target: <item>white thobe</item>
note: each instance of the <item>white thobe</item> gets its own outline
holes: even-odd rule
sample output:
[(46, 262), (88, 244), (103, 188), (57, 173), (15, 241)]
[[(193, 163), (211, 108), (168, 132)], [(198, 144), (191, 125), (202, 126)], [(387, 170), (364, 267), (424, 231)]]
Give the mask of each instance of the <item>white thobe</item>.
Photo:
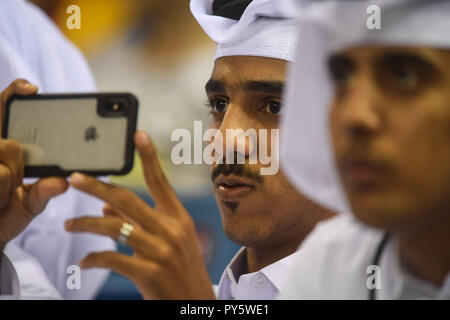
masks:
[(396, 238), (389, 238), (381, 253), (377, 264), (374, 269), (375, 255), (384, 235), (383, 231), (365, 226), (358, 222), (350, 215), (344, 214), (318, 224), (315, 229), (304, 241), (301, 246), (302, 255), (297, 257), (293, 263), (278, 299), (369, 299), (369, 290), (375, 290), (376, 299), (388, 300), (399, 299), (450, 299), (450, 271), (442, 286), (438, 287), (426, 281), (419, 279), (406, 270), (400, 262)]
[[(39, 298), (39, 292), (43, 293), (41, 297), (47, 300), (55, 287), (63, 299), (88, 299), (93, 298), (106, 279), (109, 271), (96, 269), (81, 272), (81, 289), (69, 289), (66, 282), (70, 274), (66, 273), (69, 266), (78, 264), (79, 260), (92, 251), (114, 250), (115, 244), (111, 239), (87, 234), (69, 234), (64, 229), (63, 224), (66, 219), (87, 215), (99, 216), (101, 212), (102, 202), (73, 189), (65, 193), (51, 200), (45, 210), (15, 239), (10, 242), (6, 250), (12, 250), (13, 246), (21, 248), (23, 255), (12, 255), (8, 258), (3, 257), (5, 268), (1, 269), (0, 279), (18, 277), (18, 286), (8, 286), (12, 289), (20, 288), (20, 292), (10, 292), (9, 296), (15, 296), (19, 298)], [(23, 77), (39, 87), (39, 93), (74, 92), (91, 92), (96, 90), (95, 82), (85, 60), (77, 48), (69, 42), (44, 13), (36, 7), (23, 0), (1, 0), (0, 8), (0, 92), (15, 79)], [(42, 276), (33, 278), (31, 270), (45, 270)], [(25, 183), (33, 182), (26, 178)]]
[(2, 260), (1, 272), (0, 276), (1, 292), (0, 299), (25, 299), (29, 300), (34, 299), (61, 299), (61, 296), (56, 288), (52, 285), (37, 259), (20, 248), (11, 243), (6, 246)]

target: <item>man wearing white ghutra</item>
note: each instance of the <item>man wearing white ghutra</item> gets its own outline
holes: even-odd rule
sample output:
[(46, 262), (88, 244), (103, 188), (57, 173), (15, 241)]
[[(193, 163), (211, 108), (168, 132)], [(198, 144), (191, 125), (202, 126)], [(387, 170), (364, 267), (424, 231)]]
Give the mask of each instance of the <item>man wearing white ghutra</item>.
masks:
[[(298, 189), (319, 203), (340, 212), (352, 213), (319, 224), (302, 244), (302, 255), (297, 257), (280, 297), (285, 299), (450, 299), (450, 41), (450, 2), (402, 0), (390, 1), (292, 1), (301, 8), (297, 53), (302, 57), (296, 60), (287, 94), (286, 116), (282, 125), (284, 133), (281, 145), (282, 164)], [(368, 7), (380, 9), (380, 29), (368, 27)]]

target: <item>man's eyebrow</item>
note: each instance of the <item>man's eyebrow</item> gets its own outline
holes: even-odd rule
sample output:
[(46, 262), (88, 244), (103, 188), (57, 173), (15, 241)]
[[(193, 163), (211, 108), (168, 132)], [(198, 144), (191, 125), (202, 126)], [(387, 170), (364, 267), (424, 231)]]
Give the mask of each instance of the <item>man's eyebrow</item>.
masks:
[[(283, 90), (284, 86), (284, 81), (260, 80), (250, 80), (246, 81), (241, 81), (236, 87), (247, 91), (277, 95), (282, 95)], [(205, 84), (205, 89), (207, 93), (216, 92), (225, 92), (225, 86), (220, 80), (211, 79)]]
[(352, 58), (342, 53), (341, 53), (330, 56), (328, 60), (328, 69), (333, 75), (334, 76), (338, 76), (339, 71), (340, 72), (346, 72), (350, 69), (352, 71), (356, 69), (356, 64), (352, 59)]
[(219, 81), (214, 79), (210, 79), (207, 83), (206, 82), (205, 89), (207, 93), (212, 92), (225, 92), (225, 89), (223, 84)]
[(387, 63), (395, 65), (401, 63), (409, 63), (416, 66), (424, 68), (435, 69), (434, 63), (430, 61), (425, 57), (420, 54), (407, 52), (388, 52), (390, 53), (385, 53), (376, 59), (378, 63)]
[(284, 85), (284, 81), (279, 81), (264, 80), (260, 81), (246, 81), (241, 84), (241, 86), (244, 90), (249, 91), (255, 92), (272, 94), (277, 95), (281, 95), (283, 91)]

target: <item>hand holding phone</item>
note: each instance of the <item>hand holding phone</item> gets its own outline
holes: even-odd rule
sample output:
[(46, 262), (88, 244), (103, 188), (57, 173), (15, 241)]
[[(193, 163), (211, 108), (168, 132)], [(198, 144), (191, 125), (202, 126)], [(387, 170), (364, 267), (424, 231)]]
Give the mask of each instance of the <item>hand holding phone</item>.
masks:
[[(50, 199), (64, 192), (68, 187), (68, 183), (65, 179), (52, 177), (39, 180), (32, 184), (26, 185), (23, 184), (24, 167), (22, 154), (23, 150), (22, 146), (17, 142), (10, 140), (0, 139), (0, 253), (2, 252), (5, 245), (23, 231), (35, 216), (42, 212)], [(0, 95), (0, 102), (3, 118), (5, 101), (13, 94), (33, 94), (37, 92), (37, 88), (31, 85), (24, 80), (16, 80), (6, 89)]]

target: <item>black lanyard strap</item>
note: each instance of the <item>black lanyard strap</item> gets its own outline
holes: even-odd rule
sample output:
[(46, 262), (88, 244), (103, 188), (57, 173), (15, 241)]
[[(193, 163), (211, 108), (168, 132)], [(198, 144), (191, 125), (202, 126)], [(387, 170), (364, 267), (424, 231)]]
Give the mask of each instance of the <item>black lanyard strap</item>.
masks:
[[(384, 249), (389, 238), (389, 234), (385, 233), (382, 239), (378, 245), (377, 249), (374, 256), (372, 263), (372, 265), (376, 265), (379, 266), (381, 255)], [(370, 289), (368, 287), (368, 299), (371, 300), (376, 300), (376, 288)]]

